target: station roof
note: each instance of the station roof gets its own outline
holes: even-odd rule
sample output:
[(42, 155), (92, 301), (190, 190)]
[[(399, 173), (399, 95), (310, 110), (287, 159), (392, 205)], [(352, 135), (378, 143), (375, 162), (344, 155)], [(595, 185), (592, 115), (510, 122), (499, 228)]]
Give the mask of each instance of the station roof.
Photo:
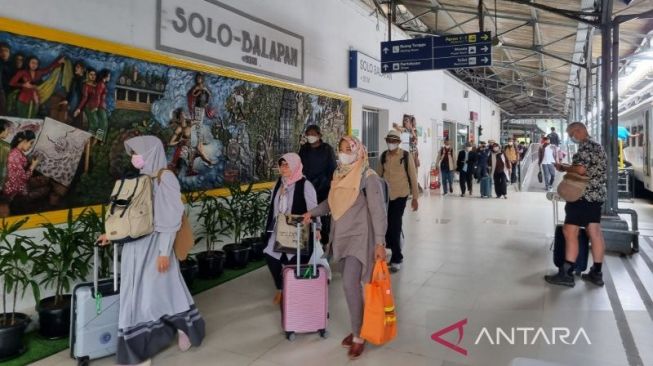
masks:
[[(493, 63), (491, 67), (455, 69), (453, 73), (500, 105), (503, 111), (513, 118), (533, 116), (553, 118), (566, 116), (572, 98), (578, 95), (578, 85), (584, 85), (586, 81), (579, 69), (587, 67), (588, 52), (595, 67), (601, 52), (601, 41), (600, 30), (589, 24), (600, 19), (600, 13), (593, 0), (482, 0), (484, 29), (497, 36), (502, 45), (493, 47)], [(393, 23), (414, 37), (479, 32), (479, 0), (394, 0), (396, 17)], [(643, 46), (649, 46), (653, 21), (649, 19), (639, 19), (622, 24), (620, 31), (620, 56), (624, 62)], [(635, 14), (653, 10), (653, 0), (632, 0), (628, 6), (625, 0), (613, 0), (613, 15)], [(387, 12), (388, 0), (363, 0), (377, 10), (379, 14)], [(559, 13), (549, 11), (548, 6)]]

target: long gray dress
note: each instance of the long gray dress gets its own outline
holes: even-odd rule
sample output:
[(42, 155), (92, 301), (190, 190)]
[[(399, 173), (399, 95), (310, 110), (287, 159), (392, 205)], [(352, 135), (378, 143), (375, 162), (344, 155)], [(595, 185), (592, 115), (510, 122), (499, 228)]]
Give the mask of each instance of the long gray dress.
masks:
[[(117, 358), (118, 364), (139, 364), (149, 359), (176, 339), (178, 330), (187, 334), (193, 346), (200, 346), (205, 334), (205, 325), (184, 282), (173, 248), (176, 231), (179, 229), (184, 208), (182, 203), (179, 183), (175, 175), (168, 171), (161, 174), (161, 180), (153, 179), (154, 215), (155, 231), (151, 234), (124, 245), (122, 250), (121, 271), (119, 324)], [(132, 138), (126, 142), (127, 151), (142, 155), (147, 163), (140, 173), (156, 177), (158, 171), (167, 166), (162, 144), (158, 138), (150, 136)], [(158, 256), (169, 256), (170, 268), (165, 273), (159, 273), (157, 267)]]

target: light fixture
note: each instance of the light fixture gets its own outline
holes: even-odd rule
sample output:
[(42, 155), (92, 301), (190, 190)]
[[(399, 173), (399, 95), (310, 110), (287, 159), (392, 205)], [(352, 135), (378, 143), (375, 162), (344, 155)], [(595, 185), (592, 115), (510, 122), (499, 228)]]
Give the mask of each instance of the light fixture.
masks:
[(531, 89), (530, 88), (527, 92), (527, 94), (529, 97), (533, 97), (534, 93), (535, 92)]
[(492, 46), (495, 47), (500, 47), (504, 44), (503, 43), (499, 38), (499, 37), (495, 35), (492, 39)]

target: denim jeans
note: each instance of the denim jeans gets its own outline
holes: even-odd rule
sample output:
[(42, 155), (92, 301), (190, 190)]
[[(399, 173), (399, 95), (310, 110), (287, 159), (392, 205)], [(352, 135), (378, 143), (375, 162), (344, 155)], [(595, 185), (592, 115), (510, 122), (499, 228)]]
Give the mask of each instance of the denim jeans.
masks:
[(552, 164), (542, 164), (543, 179), (545, 184), (545, 187), (548, 191), (553, 186), (555, 179), (555, 172), (556, 174), (555, 166)]
[(443, 191), (444, 193), (448, 193), (452, 192), (453, 188), (453, 175), (454, 175), (453, 171), (446, 171), (442, 170), (441, 175), (442, 173), (442, 183)]

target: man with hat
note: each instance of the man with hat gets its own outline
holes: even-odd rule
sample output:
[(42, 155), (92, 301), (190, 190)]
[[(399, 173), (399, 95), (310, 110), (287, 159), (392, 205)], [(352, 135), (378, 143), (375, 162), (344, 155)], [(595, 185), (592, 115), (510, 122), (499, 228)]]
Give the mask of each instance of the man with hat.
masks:
[(390, 262), (390, 269), (393, 273), (399, 271), (403, 258), (401, 250), (402, 219), (409, 195), (412, 195), (411, 205), (414, 212), (418, 209), (418, 200), (419, 194), (417, 176), (417, 171), (414, 160), (410, 156), (409, 152), (399, 148), (401, 141), (401, 137), (398, 131), (394, 130), (390, 130), (385, 138), (388, 149), (382, 153), (377, 173), (387, 181), (389, 190), (388, 221), (388, 225), (386, 235), (386, 243), (393, 253)]

